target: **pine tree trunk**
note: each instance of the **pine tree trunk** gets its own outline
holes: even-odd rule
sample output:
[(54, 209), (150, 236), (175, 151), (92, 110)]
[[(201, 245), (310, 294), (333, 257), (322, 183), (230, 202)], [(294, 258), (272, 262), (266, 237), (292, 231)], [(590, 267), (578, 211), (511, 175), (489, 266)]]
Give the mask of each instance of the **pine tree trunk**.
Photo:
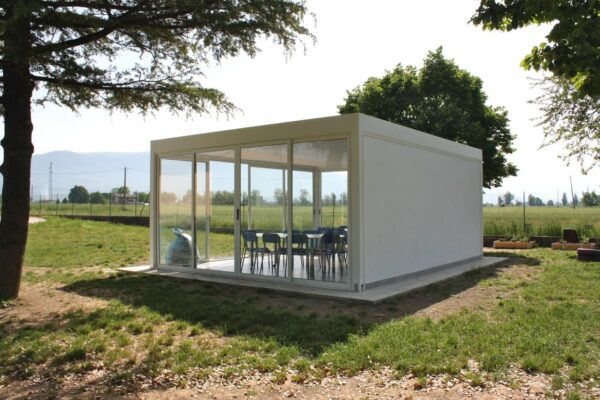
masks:
[(21, 8), (18, 15), (13, 15), (11, 7), (7, 7), (6, 22), (6, 29), (4, 33), (3, 76), (3, 91), (2, 102), (4, 109), (4, 137), (1, 143), (4, 150), (4, 159), (0, 171), (3, 176), (3, 182), (0, 227), (0, 300), (16, 298), (18, 296), (22, 272), (23, 260), (27, 238), (30, 201), (29, 195), (31, 160), (33, 149), (32, 140), (31, 101), (33, 86), (29, 76), (29, 54), (31, 49), (28, 16)]

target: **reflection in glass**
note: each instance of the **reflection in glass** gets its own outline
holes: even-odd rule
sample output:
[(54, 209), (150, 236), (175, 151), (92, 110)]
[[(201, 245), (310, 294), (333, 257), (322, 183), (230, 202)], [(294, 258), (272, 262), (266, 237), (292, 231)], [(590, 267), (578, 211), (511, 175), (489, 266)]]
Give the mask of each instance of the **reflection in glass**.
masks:
[(241, 149), (241, 178), (240, 185), (241, 229), (241, 247), (242, 251), (241, 272), (245, 273), (276, 276), (282, 277), (286, 275), (285, 261), (286, 257), (287, 207), (287, 145), (277, 145), (245, 148)]
[(193, 262), (192, 215), (192, 163), (190, 155), (170, 159), (166, 158), (160, 159), (159, 228), (159, 255), (160, 263), (164, 265), (175, 266), (191, 267)]
[(297, 143), (293, 145), (293, 229), (304, 235), (305, 258), (293, 257), (293, 274), (294, 278), (348, 283), (348, 232), (347, 228), (348, 212), (347, 203), (348, 171), (348, 140), (342, 139)]
[(234, 223), (235, 163), (233, 150), (225, 150), (210, 152), (196, 153), (196, 239), (199, 252), (197, 268), (233, 272), (234, 266), (235, 241), (234, 236)]

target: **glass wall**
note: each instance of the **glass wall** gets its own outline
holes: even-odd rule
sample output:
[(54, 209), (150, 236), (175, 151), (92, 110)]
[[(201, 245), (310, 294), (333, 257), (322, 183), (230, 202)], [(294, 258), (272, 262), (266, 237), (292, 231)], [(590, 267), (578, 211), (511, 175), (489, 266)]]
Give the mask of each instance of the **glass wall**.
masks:
[(304, 256), (293, 258), (293, 276), (298, 279), (305, 279), (348, 283), (348, 243), (347, 214), (348, 140), (342, 139), (297, 143), (293, 145), (293, 228), (300, 236), (298, 240), (302, 245)]
[[(236, 272), (236, 244), (239, 243), (239, 264), (241, 273), (283, 278), (343, 283), (348, 283), (348, 139), (337, 139), (291, 143), (292, 154), (288, 154), (290, 143), (202, 152), (184, 156), (161, 158), (159, 182), (159, 256), (161, 265), (193, 267), (202, 270)], [(239, 176), (236, 176), (236, 151), (239, 151)], [(290, 155), (293, 160), (293, 170), (288, 172)], [(240, 235), (236, 241), (238, 222)], [(291, 193), (288, 177), (292, 178)], [(239, 200), (239, 211), (235, 208)]]
[(234, 272), (235, 241), (234, 235), (235, 213), (234, 199), (235, 187), (235, 155), (233, 150), (224, 150), (219, 151), (196, 153), (196, 241), (199, 252), (197, 268)]
[(348, 200), (347, 195), (348, 179), (348, 175), (347, 171), (337, 171), (333, 172), (321, 172), (321, 202), (320, 225), (325, 227), (348, 226)]
[(176, 266), (193, 267), (193, 248), (192, 227), (193, 223), (192, 214), (192, 171), (193, 161), (191, 156), (163, 157), (160, 162), (159, 195), (159, 258), (161, 265)]
[(287, 232), (287, 179), (288, 153), (286, 143), (268, 146), (252, 147), (241, 149), (241, 179), (240, 183), (241, 231), (241, 247), (242, 251), (241, 272), (245, 273), (276, 276), (286, 276), (285, 255)]
[(295, 164), (293, 172), (293, 226), (295, 230), (313, 230), (317, 228), (315, 221), (316, 207), (313, 188), (315, 171), (311, 170), (298, 170)]

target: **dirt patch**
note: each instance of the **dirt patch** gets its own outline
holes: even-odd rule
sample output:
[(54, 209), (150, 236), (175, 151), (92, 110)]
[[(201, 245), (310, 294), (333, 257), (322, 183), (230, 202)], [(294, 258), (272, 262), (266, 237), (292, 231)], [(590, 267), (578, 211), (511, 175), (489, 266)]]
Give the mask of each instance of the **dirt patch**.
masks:
[(13, 306), (0, 310), (0, 325), (4, 325), (9, 332), (29, 326), (37, 326), (45, 324), (58, 317), (67, 313), (77, 310), (91, 311), (95, 309), (106, 305), (107, 301), (66, 292), (59, 290), (60, 285), (40, 284), (23, 284), (20, 291), (20, 295)]
[(315, 381), (295, 383), (288, 379), (280, 383), (273, 383), (273, 375), (256, 373), (248, 376), (227, 379), (211, 378), (206, 381), (191, 384), (183, 383), (182, 387), (154, 382), (158, 388), (143, 383), (136, 388), (99, 384), (101, 380), (98, 371), (93, 371), (84, 377), (66, 376), (61, 383), (21, 381), (0, 388), (0, 395), (5, 400), (58, 398), (65, 399), (138, 399), (151, 400), (180, 399), (277, 399), (294, 398), (317, 399), (385, 399), (460, 400), (469, 398), (486, 400), (501, 399), (524, 399), (566, 398), (568, 393), (576, 391), (589, 398), (600, 398), (600, 388), (588, 383), (572, 384), (553, 389), (550, 376), (542, 374), (530, 374), (513, 367), (499, 380), (491, 380), (489, 376), (483, 375), (480, 381), (475, 382), (467, 375), (473, 371), (464, 371), (458, 376), (439, 375), (417, 378), (411, 375), (396, 377), (393, 370), (365, 371), (353, 377), (334, 376)]

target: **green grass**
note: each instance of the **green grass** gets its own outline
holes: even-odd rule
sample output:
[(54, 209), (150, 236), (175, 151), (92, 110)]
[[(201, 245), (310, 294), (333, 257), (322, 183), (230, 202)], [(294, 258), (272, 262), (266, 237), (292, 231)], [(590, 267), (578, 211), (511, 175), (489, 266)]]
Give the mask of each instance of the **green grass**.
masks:
[(523, 214), (523, 207), (484, 207), (484, 235), (549, 236), (562, 236), (562, 230), (566, 228), (576, 229), (581, 236), (594, 237), (600, 236), (600, 207), (581, 207), (574, 209), (567, 207), (525, 207), (525, 224), (530, 225), (527, 232), (524, 231)]
[(600, 268), (594, 263), (582, 263), (570, 259), (563, 253), (546, 250), (536, 250), (526, 254), (542, 261), (542, 272), (535, 282), (523, 285), (514, 297), (503, 301), (489, 314), (468, 311), (464, 311), (437, 321), (420, 318), (410, 317), (377, 326), (366, 335), (352, 335), (347, 342), (336, 344), (327, 350), (320, 360), (334, 370), (354, 372), (375, 365), (386, 365), (393, 366), (402, 372), (411, 372), (417, 374), (448, 372), (455, 373), (466, 367), (469, 359), (477, 360), (485, 371), (495, 372), (506, 368), (514, 362), (529, 372), (558, 373), (563, 366), (569, 368), (572, 379), (577, 380), (598, 375), (598, 359), (600, 353), (600, 292), (597, 287), (600, 280)]
[[(112, 383), (127, 382), (140, 375), (151, 377), (165, 373), (183, 379), (204, 379), (218, 369), (225, 376), (243, 375), (253, 371), (273, 373), (273, 381), (280, 381), (293, 370), (290, 379), (300, 382), (333, 373), (353, 374), (361, 370), (391, 366), (400, 374), (457, 373), (471, 360), (478, 360), (483, 372), (499, 376), (512, 364), (529, 371), (553, 374), (556, 382), (577, 382), (600, 378), (600, 269), (597, 263), (578, 263), (570, 253), (538, 249), (510, 255), (512, 263), (528, 270), (523, 276), (500, 274), (494, 269), (479, 271), (374, 305), (327, 301), (269, 291), (152, 276), (130, 275), (111, 272), (115, 266), (146, 260), (148, 229), (113, 224), (52, 218), (47, 222), (32, 226), (26, 257), (27, 269), (25, 283), (59, 284), (60, 290), (107, 301), (96, 308), (75, 308), (46, 320), (17, 328), (8, 320), (0, 328), (0, 380), (23, 379), (33, 374), (40, 374), (52, 379), (101, 367)], [(499, 299), (488, 308), (470, 307), (435, 320), (414, 315), (415, 311), (453, 296), (473, 286), (495, 289)], [(468, 380), (475, 386), (481, 379), (473, 374)]]
[(42, 281), (50, 279), (75, 279), (77, 274), (86, 273), (95, 273), (100, 267), (111, 268), (129, 265), (147, 263), (149, 255), (149, 239), (148, 228), (107, 223), (50, 217), (46, 222), (30, 225), (27, 249), (24, 262), (29, 267), (25, 275), (25, 281)]

